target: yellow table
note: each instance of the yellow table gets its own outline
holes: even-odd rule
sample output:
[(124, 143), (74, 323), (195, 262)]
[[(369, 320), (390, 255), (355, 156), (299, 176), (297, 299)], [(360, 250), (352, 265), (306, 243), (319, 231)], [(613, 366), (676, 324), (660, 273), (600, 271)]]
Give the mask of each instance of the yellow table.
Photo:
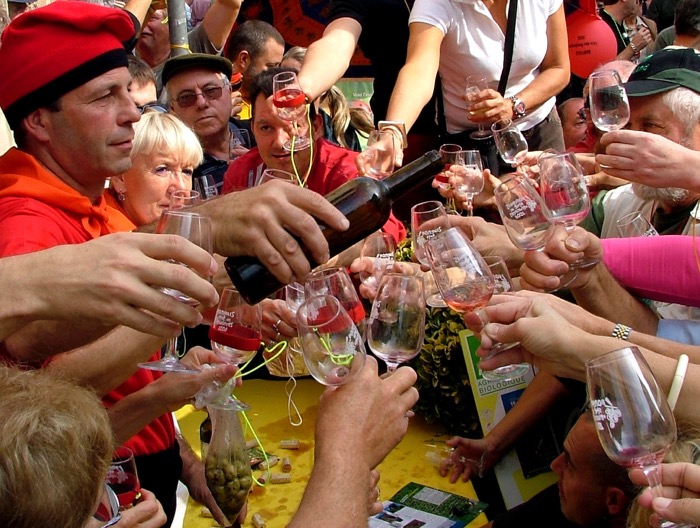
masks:
[[(263, 488), (254, 485), (249, 498), (248, 514), (245, 526), (252, 526), (252, 514), (259, 513), (266, 519), (268, 528), (282, 528), (290, 521), (299, 503), (313, 464), (313, 435), (318, 399), (325, 387), (310, 379), (298, 380), (298, 385), (293, 394), (293, 398), (303, 418), (303, 423), (297, 427), (291, 425), (287, 413), (287, 396), (285, 392), (285, 381), (249, 380), (236, 390), (237, 397), (251, 405), (248, 416), (266, 451), (282, 458), (288, 456), (292, 464), (292, 482), (287, 484), (270, 484)], [(381, 499), (386, 500), (411, 481), (474, 499), (478, 499), (471, 483), (450, 484), (448, 480), (441, 477), (426, 457), (426, 453), (442, 446), (447, 438), (442, 428), (433, 424), (428, 424), (419, 416), (412, 418), (408, 433), (380, 466)], [(176, 413), (183, 434), (198, 454), (200, 450), (199, 426), (206, 414), (188, 405)], [(201, 516), (201, 507), (190, 498), (184, 522), (184, 528), (209, 528), (217, 523)], [(279, 441), (286, 439), (300, 439), (300, 450), (284, 450), (279, 448)], [(468, 526), (475, 528), (487, 522), (486, 516), (482, 513)], [(280, 464), (271, 471), (282, 472)], [(246, 431), (246, 439), (253, 437)], [(256, 476), (262, 472), (254, 471)]]

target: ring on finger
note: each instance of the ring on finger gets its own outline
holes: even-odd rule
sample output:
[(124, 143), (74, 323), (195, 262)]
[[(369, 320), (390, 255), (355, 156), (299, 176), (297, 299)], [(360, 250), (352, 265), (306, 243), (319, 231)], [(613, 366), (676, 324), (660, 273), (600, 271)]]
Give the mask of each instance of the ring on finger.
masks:
[(280, 317), (272, 326), (277, 333), (278, 337), (279, 337), (280, 334), (279, 325), (282, 321), (282, 320)]

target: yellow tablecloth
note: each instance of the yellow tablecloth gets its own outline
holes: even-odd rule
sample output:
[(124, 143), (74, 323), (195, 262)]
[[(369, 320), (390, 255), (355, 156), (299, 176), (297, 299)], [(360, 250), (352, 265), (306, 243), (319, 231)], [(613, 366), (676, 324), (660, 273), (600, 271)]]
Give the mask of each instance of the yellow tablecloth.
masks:
[[(292, 482), (287, 484), (270, 484), (263, 488), (254, 485), (249, 498), (248, 514), (245, 526), (252, 526), (252, 514), (259, 513), (266, 519), (268, 528), (282, 528), (290, 521), (299, 503), (313, 464), (313, 434), (318, 398), (324, 387), (309, 378), (298, 381), (293, 398), (303, 418), (303, 424), (297, 427), (291, 425), (287, 413), (287, 396), (285, 392), (285, 381), (249, 380), (236, 390), (237, 397), (252, 406), (247, 414), (266, 451), (282, 458), (289, 457), (292, 464)], [(441, 477), (435, 468), (426, 457), (426, 453), (442, 446), (447, 437), (439, 426), (427, 424), (420, 416), (413, 417), (407, 435), (379, 467), (380, 475), (381, 500), (387, 500), (407, 483), (412, 481), (474, 499), (478, 499), (471, 483), (450, 484), (448, 480)], [(188, 405), (176, 413), (183, 434), (199, 455), (200, 449), (199, 426), (206, 414)], [(217, 524), (201, 515), (201, 507), (190, 499), (184, 522), (184, 528), (208, 528)], [(300, 439), (300, 450), (284, 450), (279, 448), (279, 441), (286, 439)], [(486, 516), (482, 514), (468, 526), (475, 528), (487, 522)], [(273, 472), (281, 472), (281, 464), (273, 468)], [(253, 437), (246, 431), (246, 440)]]

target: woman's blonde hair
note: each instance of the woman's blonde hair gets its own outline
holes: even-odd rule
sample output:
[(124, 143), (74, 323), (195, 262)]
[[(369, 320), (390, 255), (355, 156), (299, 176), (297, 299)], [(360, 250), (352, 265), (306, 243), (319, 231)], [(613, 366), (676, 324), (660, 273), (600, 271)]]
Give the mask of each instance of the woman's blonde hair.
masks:
[(58, 378), (46, 371), (23, 371), (16, 368), (0, 367), (0, 483), (0, 526), (16, 528), (34, 528), (38, 527), (67, 528), (83, 527), (94, 511), (113, 452), (113, 437), (106, 411), (94, 392)]
[(157, 152), (175, 152), (179, 154), (183, 163), (195, 167), (201, 164), (203, 157), (203, 150), (195, 133), (173, 114), (160, 112), (146, 112), (134, 126), (135, 135), (131, 155), (132, 160), (140, 155), (147, 155)]

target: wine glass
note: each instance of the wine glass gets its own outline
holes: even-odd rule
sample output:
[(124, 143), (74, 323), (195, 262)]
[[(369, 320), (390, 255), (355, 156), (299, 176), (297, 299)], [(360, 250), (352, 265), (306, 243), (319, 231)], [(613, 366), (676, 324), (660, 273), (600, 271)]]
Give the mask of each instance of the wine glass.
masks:
[(380, 281), (385, 271), (391, 267), (394, 262), (394, 254), (396, 250), (396, 244), (392, 235), (381, 231), (378, 231), (365, 238), (360, 249), (360, 258), (372, 259), (372, 272), (360, 271), (359, 276), (361, 282), (373, 291), (377, 290)]
[(394, 136), (392, 132), (387, 129), (383, 130), (374, 130), (370, 132), (367, 142), (367, 146), (360, 155), (363, 159), (365, 163), (365, 174), (370, 177), (380, 180), (385, 178), (392, 174), (394, 169)]
[[(488, 83), (485, 78), (477, 76), (469, 76), (466, 80), (466, 88), (465, 93), (467, 100), (467, 110), (470, 117), (484, 112), (484, 110), (476, 111), (472, 111), (471, 108), (481, 92), (484, 90), (488, 89)], [(489, 130), (483, 128), (483, 124), (479, 123), (478, 125), (478, 129), (470, 133), (470, 137), (473, 139), (483, 139), (488, 138), (491, 134)]]
[(528, 145), (526, 140), (522, 133), (514, 123), (509, 119), (502, 119), (493, 123), (491, 127), (498, 152), (504, 161), (512, 165), (516, 165), (518, 171), (528, 152)]
[(251, 146), (250, 136), (247, 130), (240, 128), (235, 131), (231, 131), (229, 146), (229, 160), (232, 161), (247, 153)]
[(641, 211), (635, 211), (630, 213), (629, 213), (616, 220), (616, 228), (618, 233), (621, 238), (634, 237), (644, 237), (659, 236), (658, 232)]
[[(212, 348), (218, 358), (227, 363), (238, 366), (243, 365), (253, 359), (262, 343), (262, 312), (260, 304), (251, 306), (246, 303), (238, 291), (233, 288), (225, 288), (222, 293), (213, 323), (210, 327), (208, 334)], [(198, 407), (212, 406), (220, 409), (239, 410), (247, 410), (249, 406), (235, 397), (233, 392), (238, 375), (234, 376), (223, 385), (215, 382), (202, 388), (195, 397)]]
[(331, 295), (317, 295), (307, 298), (299, 308), (296, 316), (305, 364), (311, 374), (319, 383), (329, 386), (339, 386), (349, 381), (364, 365), (366, 353), (362, 337), (351, 317), (338, 299)]
[[(502, 222), (511, 241), (515, 246), (524, 251), (543, 251), (547, 241), (553, 232), (554, 226), (541, 196), (524, 175), (517, 175), (506, 179), (494, 189), (494, 195)], [(577, 277), (575, 270), (569, 272), (560, 278), (560, 285), (558, 289), (565, 288)]]
[(453, 166), (451, 171), (453, 174), (452, 179), (456, 194), (462, 196), (466, 196), (466, 206), (468, 216), (473, 216), (473, 197), (482, 191), (484, 186), (483, 168), (481, 156), (479, 150), (462, 150), (458, 155), (458, 160), (457, 164)]
[[(450, 308), (457, 313), (464, 314), (478, 310), (486, 306), (494, 293), (495, 279), (488, 266), (479, 253), (473, 246), (466, 235), (460, 228), (449, 228), (441, 237), (429, 241), (426, 246), (432, 272), (443, 299)], [(489, 380), (507, 380), (520, 377), (530, 369), (528, 364), (513, 364), (497, 368), (492, 371), (482, 371), (482, 376)], [(490, 351), (489, 357), (519, 345), (518, 342), (508, 344), (496, 344)], [(479, 316), (483, 318), (483, 312)]]
[(172, 210), (187, 209), (192, 207), (201, 203), (202, 199), (201, 193), (195, 190), (185, 189), (181, 189), (173, 192), (170, 197), (169, 205), (169, 209)]
[(106, 484), (114, 491), (118, 499), (120, 509), (124, 509), (129, 508), (136, 504), (141, 498), (141, 488), (134, 456), (132, 450), (123, 446), (116, 448), (113, 454), (111, 463), (105, 479)]
[[(439, 153), (444, 164), (443, 170), (435, 176), (435, 179), (438, 183), (438, 187), (446, 192), (451, 189), (450, 176), (452, 175), (451, 168), (454, 165), (458, 163), (458, 155), (463, 150), (461, 146), (457, 144), (442, 144), (439, 149)], [(452, 213), (456, 213), (456, 209), (453, 198), (447, 202), (446, 208), (449, 214)]]
[[(193, 211), (184, 209), (169, 209), (162, 212), (156, 229), (156, 233), (167, 234), (175, 234), (181, 236), (210, 253), (213, 251), (212, 236), (212, 224), (209, 217)], [(138, 364), (142, 368), (165, 372), (192, 372), (198, 370), (180, 363), (178, 355), (177, 346), (178, 336), (169, 339), (166, 347), (166, 351), (162, 359)], [(194, 306), (199, 305), (198, 301), (175, 289), (162, 287), (161, 291), (184, 303)]]
[[(539, 173), (539, 188), (551, 220), (555, 223), (564, 225), (566, 230), (571, 231), (582, 220), (588, 216), (590, 209), (590, 200), (585, 175), (576, 158), (575, 154), (550, 152), (545, 151), (538, 159)], [(585, 269), (597, 265), (600, 259), (583, 257), (569, 266), (573, 269)]]
[(342, 267), (330, 267), (332, 268), (318, 269), (311, 272), (307, 277), (304, 283), (305, 296), (307, 299), (314, 296), (323, 295), (330, 295), (336, 298), (347, 312), (352, 321), (357, 327), (363, 341), (366, 336), (366, 332), (365, 309), (352, 281), (346, 269)]
[(203, 201), (219, 195), (219, 191), (217, 187), (216, 180), (212, 174), (202, 174), (204, 175), (194, 176), (192, 184), (193, 188), (193, 192), (198, 192)]
[[(425, 246), (427, 242), (439, 236), (450, 227), (449, 219), (447, 213), (441, 203), (437, 201), (429, 201), (416, 204), (411, 209), (411, 218), (412, 250), (417, 261), (426, 266), (429, 266), (429, 261)], [(435, 293), (427, 298), (426, 303), (430, 306), (443, 308), (447, 306), (439, 293)]]
[(596, 128), (604, 132), (622, 129), (630, 119), (630, 109), (627, 95), (618, 72), (614, 70), (606, 70), (592, 73), (589, 77), (589, 98), (591, 118)]
[[(297, 120), (305, 118), (307, 110), (306, 98), (300, 86), (295, 71), (277, 73), (273, 78), (273, 104), (279, 117), (284, 120), (291, 122), (296, 132), (299, 132)], [(309, 148), (310, 144), (309, 138), (305, 135), (296, 135), (284, 143), (284, 148), (289, 151), (293, 150), (297, 151)]]
[[(652, 494), (656, 497), (663, 496), (659, 472), (661, 462), (676, 439), (676, 423), (672, 412), (648, 364), (637, 347), (630, 346), (587, 361), (586, 366), (588, 396), (599, 439), (606, 454), (616, 463), (627, 468), (641, 468), (647, 477)], [(667, 528), (683, 525), (661, 520), (660, 527)]]
[(508, 267), (503, 257), (497, 256), (481, 256), (494, 277), (495, 284), (494, 287), (494, 294), (501, 294), (515, 291), (515, 288), (509, 273)]
[(423, 345), (425, 329), (425, 302), (423, 278), (419, 276), (414, 276), (392, 273), (387, 273), (382, 277), (373, 303), (369, 320), (367, 343), (372, 352), (386, 363), (388, 374), (392, 374), (400, 364), (417, 356)]
[(263, 171), (257, 179), (255, 185), (261, 185), (267, 181), (278, 180), (284, 181), (290, 183), (294, 185), (299, 185), (297, 177), (292, 173), (283, 170), (277, 169), (270, 169), (268, 168)]

